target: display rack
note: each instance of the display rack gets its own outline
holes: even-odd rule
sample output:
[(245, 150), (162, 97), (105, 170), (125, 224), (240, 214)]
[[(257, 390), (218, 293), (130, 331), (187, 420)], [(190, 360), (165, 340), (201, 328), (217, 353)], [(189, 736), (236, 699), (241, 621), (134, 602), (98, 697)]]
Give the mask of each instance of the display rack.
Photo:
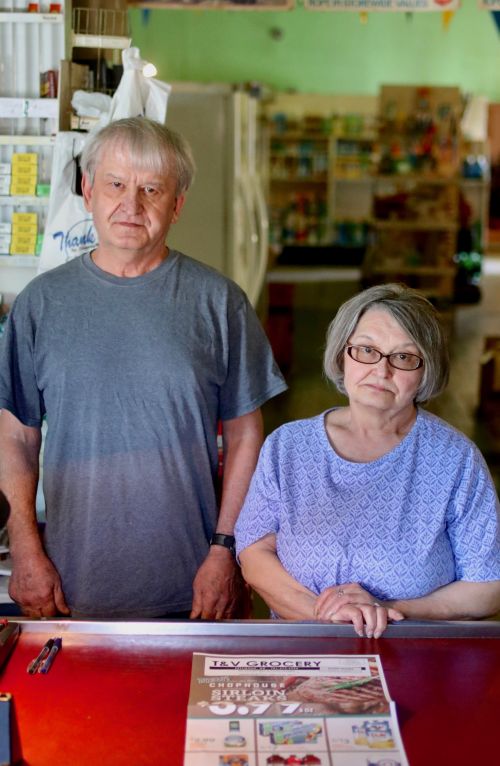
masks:
[[(81, 125), (72, 123), (71, 97), (76, 89), (106, 92), (112, 94), (121, 76), (121, 62), (119, 51), (131, 45), (126, 2), (112, 0), (112, 7), (107, 7), (107, 0), (102, 0), (97, 7), (80, 7), (68, 0), (58, 3), (47, 0), (28, 4), (23, 0), (0, 0), (0, 169), (0, 240), (0, 291), (15, 294), (36, 274), (41, 241), (46, 221), (55, 136), (59, 130), (80, 129)], [(36, 178), (36, 187), (23, 194), (12, 193), (11, 188), (21, 188), (12, 184), (12, 157), (22, 154), (36, 154), (37, 158), (31, 169), (31, 178)], [(12, 222), (15, 218), (14, 213), (32, 213), (31, 221), (23, 226), (36, 228), (36, 243), (12, 235)], [(22, 244), (20, 251), (13, 243)]]
[(439, 302), (453, 301), (456, 271), (456, 240), (459, 227), (460, 145), (459, 121), (462, 107), (460, 92), (455, 88), (383, 86), (380, 96), (380, 159), (373, 186), (372, 242), (364, 262), (364, 277), (366, 282), (401, 281), (420, 290)]
[[(63, 3), (42, 2), (33, 4), (34, 12), (27, 12), (28, 4), (17, 0), (0, 0), (0, 265), (0, 289), (3, 293), (18, 292), (36, 273), (36, 254), (39, 250), (45, 223), (50, 183), (54, 137), (59, 127), (58, 75), (60, 59), (64, 57), (64, 31), (65, 9)], [(29, 214), (31, 223), (23, 224), (22, 235), (16, 236), (13, 222), (17, 213)], [(21, 172), (16, 163), (30, 154), (33, 160)]]
[(373, 119), (354, 115), (347, 115), (338, 124), (334, 142), (333, 162), (330, 209), (334, 228), (333, 241), (336, 247), (355, 250), (363, 253), (367, 246), (371, 213), (372, 189), (377, 156), (377, 138)]
[(366, 130), (367, 121), (358, 115), (347, 115), (339, 119), (333, 115), (328, 118), (306, 117), (299, 121), (283, 119), (274, 122), (270, 137), (270, 237), (272, 260), (280, 256), (285, 248), (307, 248), (308, 255), (298, 255), (297, 260), (303, 264), (309, 259), (317, 265), (319, 256), (310, 256), (314, 248), (323, 250), (322, 265), (335, 265), (334, 249), (362, 249), (366, 246), (367, 226), (371, 205), (371, 187), (374, 158), (375, 134)]
[(473, 233), (474, 246), (483, 253), (488, 249), (489, 209), (491, 178), (490, 157), (490, 149), (488, 141), (474, 141), (465, 139), (462, 143), (461, 176), (460, 189), (463, 199), (468, 207), (468, 219), (467, 224)]
[(286, 245), (300, 246), (305, 245), (313, 246), (326, 244), (331, 241), (331, 227), (328, 214), (328, 200), (330, 195), (331, 173), (330, 175), (331, 137), (325, 134), (297, 130), (272, 134), (270, 149), (270, 244), (273, 254), (278, 255)]

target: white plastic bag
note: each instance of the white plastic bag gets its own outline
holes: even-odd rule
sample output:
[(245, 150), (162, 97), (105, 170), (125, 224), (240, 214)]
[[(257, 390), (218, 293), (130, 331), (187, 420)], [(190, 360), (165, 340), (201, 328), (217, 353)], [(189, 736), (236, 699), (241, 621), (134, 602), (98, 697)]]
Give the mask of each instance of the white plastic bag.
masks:
[(89, 92), (81, 90), (76, 90), (73, 94), (71, 102), (72, 108), (78, 116), (99, 118), (104, 114), (109, 112), (111, 105), (111, 97), (107, 94), (96, 92)]
[(140, 58), (140, 50), (136, 47), (131, 47), (122, 51), (123, 74), (117, 89), (113, 95), (109, 112), (101, 117), (95, 129), (100, 129), (109, 122), (127, 117), (144, 116), (161, 123), (165, 123), (167, 111), (168, 99), (171, 89), (170, 85), (155, 79), (144, 76), (143, 71), (146, 62)]
[(97, 234), (94, 227), (92, 217), (85, 209), (82, 197), (75, 193), (78, 180), (78, 166), (76, 158), (81, 152), (87, 136), (76, 132), (60, 132), (56, 136), (53, 159), (51, 182), (51, 190), (45, 230), (38, 271), (40, 273), (60, 265), (97, 246)]

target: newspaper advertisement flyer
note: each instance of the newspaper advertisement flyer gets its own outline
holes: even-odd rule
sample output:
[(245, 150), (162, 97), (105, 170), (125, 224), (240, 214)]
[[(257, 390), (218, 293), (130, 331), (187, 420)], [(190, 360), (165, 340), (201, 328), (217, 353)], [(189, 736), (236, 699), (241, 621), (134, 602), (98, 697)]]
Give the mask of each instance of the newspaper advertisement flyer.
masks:
[(193, 658), (186, 734), (184, 766), (409, 766), (401, 739), (394, 703), (390, 699), (379, 655), (223, 655), (194, 653)]

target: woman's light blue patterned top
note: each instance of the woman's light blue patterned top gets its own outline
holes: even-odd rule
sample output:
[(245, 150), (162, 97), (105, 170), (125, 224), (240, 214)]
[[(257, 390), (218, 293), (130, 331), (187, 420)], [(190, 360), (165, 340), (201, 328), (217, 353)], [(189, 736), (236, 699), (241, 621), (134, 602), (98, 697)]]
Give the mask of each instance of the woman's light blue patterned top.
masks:
[(379, 599), (417, 598), (455, 580), (484, 581), (500, 579), (500, 513), (498, 499), (488, 469), (480, 452), (469, 439), (434, 415), (419, 409), (415, 424), (402, 441), (387, 454), (369, 463), (354, 463), (339, 457), (331, 447), (325, 429), (325, 414), (283, 425), (266, 439), (236, 529), (237, 553), (269, 533), (276, 534), (278, 556), (285, 569), (297, 580), (317, 594), (330, 585), (358, 582)]

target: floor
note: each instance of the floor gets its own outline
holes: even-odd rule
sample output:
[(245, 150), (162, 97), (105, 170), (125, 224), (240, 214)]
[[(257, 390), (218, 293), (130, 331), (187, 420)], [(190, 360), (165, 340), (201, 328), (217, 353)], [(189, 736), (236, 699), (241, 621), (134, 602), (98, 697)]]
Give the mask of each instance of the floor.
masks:
[[(449, 326), (451, 361), (451, 373), (448, 388), (440, 397), (429, 404), (428, 409), (439, 415), (469, 436), (479, 447), (484, 454), (497, 487), (500, 492), (500, 401), (497, 410), (490, 411), (487, 416), (479, 417), (478, 412), (481, 363), (485, 336), (500, 336), (500, 256), (496, 254), (485, 258), (481, 280), (481, 299), (479, 303), (456, 307), (453, 320)], [(289, 390), (264, 406), (265, 430), (269, 433), (284, 422), (316, 414), (336, 404), (345, 403), (345, 399), (321, 376), (322, 354), (326, 329), (338, 306), (360, 288), (357, 283), (301, 285), (295, 287), (291, 363), (285, 372)]]

